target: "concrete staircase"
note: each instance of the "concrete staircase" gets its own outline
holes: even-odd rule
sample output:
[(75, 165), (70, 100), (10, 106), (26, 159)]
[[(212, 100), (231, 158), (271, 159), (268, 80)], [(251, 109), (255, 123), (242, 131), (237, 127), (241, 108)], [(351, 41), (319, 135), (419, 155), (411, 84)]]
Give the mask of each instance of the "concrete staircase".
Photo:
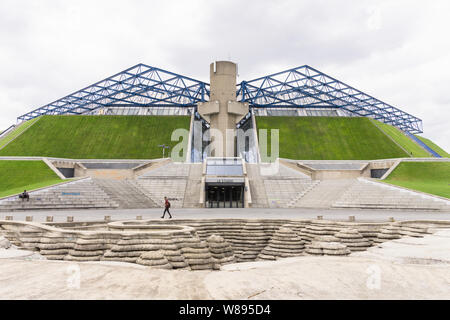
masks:
[(265, 179), (264, 184), (266, 189), (268, 202), (270, 208), (287, 208), (291, 205), (293, 207), (293, 201), (299, 194), (306, 193), (316, 182), (310, 179), (291, 179), (287, 180), (271, 179)]
[(146, 173), (135, 180), (137, 186), (151, 199), (155, 202), (157, 206), (163, 207), (164, 203), (164, 198), (166, 195), (171, 203), (171, 207), (179, 208), (183, 207), (184, 200), (191, 164), (177, 163), (171, 162), (163, 166), (157, 168)]
[(317, 182), (313, 181), (306, 175), (294, 169), (288, 167), (280, 163), (277, 171), (270, 175), (265, 175), (263, 167), (265, 165), (251, 164), (247, 164), (247, 174), (249, 179), (252, 196), (252, 207), (286, 208), (295, 203), (293, 200), (310, 190)]
[(359, 179), (336, 200), (332, 207), (347, 208), (363, 208), (386, 209), (440, 210), (450, 210), (450, 202), (439, 198), (426, 195), (420, 193), (399, 188), (361, 178)]
[(309, 192), (315, 188), (320, 182), (321, 181), (317, 180), (311, 183), (309, 187), (308, 187), (304, 190), (300, 192), (288, 203), (288, 207), (291, 208), (293, 208), (298, 207), (298, 203), (300, 200), (302, 198)]
[(189, 176), (190, 164), (169, 162), (164, 165), (149, 171), (140, 176), (139, 179), (144, 179), (149, 178), (147, 179), (162, 177), (186, 178)]
[(127, 179), (123, 180), (101, 179), (94, 179), (94, 182), (102, 188), (105, 192), (114, 202), (118, 203), (120, 209), (126, 209), (147, 208), (158, 207), (158, 205), (141, 190), (139, 185), (136, 184), (134, 180), (129, 180)]
[(355, 179), (338, 179), (334, 180), (322, 180), (319, 182), (316, 181), (314, 186), (311, 187), (309, 191), (302, 196), (298, 198), (298, 200), (291, 204), (292, 207), (315, 208), (330, 208), (333, 204), (343, 193), (347, 189), (354, 183), (358, 180)]
[(23, 201), (16, 196), (0, 201), (0, 211), (28, 210), (51, 209), (82, 209), (105, 208), (116, 208), (119, 206), (117, 202), (113, 201), (92, 179), (88, 178), (52, 187), (30, 193), (30, 201)]

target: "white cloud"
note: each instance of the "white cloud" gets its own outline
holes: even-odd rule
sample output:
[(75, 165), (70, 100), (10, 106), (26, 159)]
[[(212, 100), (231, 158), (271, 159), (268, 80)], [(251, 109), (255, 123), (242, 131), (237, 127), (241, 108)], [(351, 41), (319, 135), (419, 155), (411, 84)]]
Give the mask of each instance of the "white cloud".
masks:
[(446, 15), (450, 10), (449, 2), (443, 0), (426, 3), (406, 0), (373, 2), (368, 0), (338, 1), (157, 1), (91, 1), (83, 0), (68, 2), (44, 0), (36, 1), (1, 0), (0, 9), (0, 129), (8, 127), (20, 115), (140, 62), (203, 80), (208, 82), (209, 62), (230, 58), (239, 63), (240, 80), (249, 79), (297, 66), (307, 64), (424, 120), (424, 135), (450, 151), (449, 99), (446, 93), (449, 81), (450, 45), (446, 33), (450, 26)]

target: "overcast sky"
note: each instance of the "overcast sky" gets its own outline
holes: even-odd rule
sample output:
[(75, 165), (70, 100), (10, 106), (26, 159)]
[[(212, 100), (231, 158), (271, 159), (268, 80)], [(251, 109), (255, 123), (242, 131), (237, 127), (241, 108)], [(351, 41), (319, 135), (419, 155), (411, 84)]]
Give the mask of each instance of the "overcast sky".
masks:
[(138, 1), (98, 1), (0, 0), (0, 130), (5, 129), (16, 121), (17, 117), (138, 63), (143, 63), (209, 82), (209, 63), (215, 60), (232, 60), (239, 64), (239, 82), (306, 64), (418, 117), (423, 120), (424, 135), (450, 152), (450, 35), (450, 0), (416, 1), (315, 0), (309, 1)]

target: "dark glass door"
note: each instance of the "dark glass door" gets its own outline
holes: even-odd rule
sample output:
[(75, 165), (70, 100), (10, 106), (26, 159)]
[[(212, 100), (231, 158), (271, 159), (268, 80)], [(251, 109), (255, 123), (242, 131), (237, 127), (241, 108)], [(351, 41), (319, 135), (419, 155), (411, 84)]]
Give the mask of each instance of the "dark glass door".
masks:
[(208, 185), (206, 189), (206, 197), (205, 201), (206, 207), (211, 208), (240, 208), (244, 207), (244, 185)]

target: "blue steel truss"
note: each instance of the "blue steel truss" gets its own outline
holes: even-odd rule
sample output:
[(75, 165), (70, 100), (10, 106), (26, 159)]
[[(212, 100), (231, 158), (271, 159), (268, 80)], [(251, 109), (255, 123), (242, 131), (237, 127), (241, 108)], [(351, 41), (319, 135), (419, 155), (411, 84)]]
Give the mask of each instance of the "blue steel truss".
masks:
[(303, 108), (338, 108), (343, 109), (357, 116), (370, 117), (397, 127), (404, 131), (418, 133), (422, 133), (422, 120), (356, 89), (309, 66), (306, 65), (299, 67), (248, 81), (242, 81), (237, 87), (238, 101), (247, 102), (253, 107), (262, 108), (286, 107)]
[(96, 83), (28, 113), (18, 117), (18, 120), (28, 120), (43, 115), (74, 114), (84, 114), (99, 108), (117, 104), (135, 106), (169, 106), (186, 107), (195, 106), (198, 102), (205, 101), (209, 94), (209, 84), (190, 78), (143, 64), (139, 64)]
[[(342, 109), (356, 116), (370, 117), (397, 127), (404, 131), (412, 133), (422, 133), (422, 120), (358, 90), (311, 67), (306, 65), (248, 81), (243, 81), (237, 85), (237, 101), (248, 102), (252, 108), (337, 108)], [(17, 120), (28, 120), (42, 115), (69, 114), (86, 114), (99, 108), (118, 105), (165, 107), (169, 106), (182, 107), (190, 107), (195, 106), (200, 102), (209, 100), (210, 89), (207, 83), (143, 64), (139, 64), (117, 74), (21, 116)]]

